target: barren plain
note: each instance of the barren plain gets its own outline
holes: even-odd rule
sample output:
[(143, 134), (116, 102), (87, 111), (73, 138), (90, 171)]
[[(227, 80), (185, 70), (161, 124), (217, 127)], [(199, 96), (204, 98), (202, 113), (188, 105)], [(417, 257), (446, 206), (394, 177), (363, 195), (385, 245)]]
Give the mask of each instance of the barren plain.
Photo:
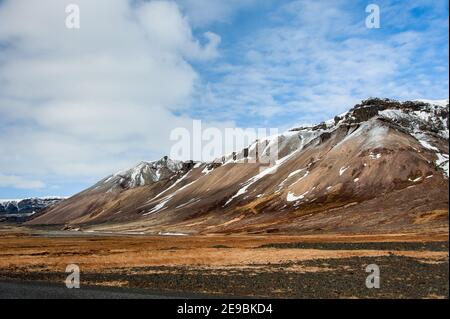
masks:
[[(81, 272), (81, 285), (147, 289), (151, 292), (204, 294), (221, 297), (284, 298), (448, 298), (449, 267), (448, 231), (442, 228), (421, 233), (387, 234), (323, 234), (298, 236), (265, 235), (141, 236), (78, 233), (3, 224), (0, 228), (0, 280), (59, 283), (64, 286), (66, 265), (77, 264)], [(366, 266), (376, 264), (380, 269), (380, 289), (370, 289), (366, 288)]]

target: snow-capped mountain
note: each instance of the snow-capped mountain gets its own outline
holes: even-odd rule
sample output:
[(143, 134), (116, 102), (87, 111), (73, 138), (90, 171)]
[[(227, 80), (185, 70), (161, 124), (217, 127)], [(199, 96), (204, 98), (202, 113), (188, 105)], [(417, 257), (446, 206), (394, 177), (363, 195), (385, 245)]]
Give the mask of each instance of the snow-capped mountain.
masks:
[[(448, 101), (399, 101), (373, 98), (362, 102), (345, 113), (329, 121), (313, 126), (295, 128), (285, 133), (255, 142), (246, 148), (208, 163), (178, 162), (165, 158), (155, 162), (144, 162), (129, 170), (111, 175), (85, 191), (60, 203), (32, 220), (30, 224), (81, 224), (94, 230), (123, 231), (131, 230), (148, 233), (279, 233), (331, 231), (336, 232), (408, 230), (413, 231), (426, 228), (448, 227), (448, 118), (449, 110)], [(269, 166), (264, 158), (276, 144), (279, 158)]]
[(59, 197), (46, 197), (44, 198), (38, 198), (16, 199), (10, 200), (6, 199), (4, 200), (0, 200), (0, 215), (31, 215), (36, 213), (46, 208), (54, 205), (58, 203), (65, 198)]
[(151, 184), (169, 178), (183, 170), (188, 164), (181, 161), (172, 160), (167, 157), (165, 157), (159, 160), (150, 162), (141, 162), (136, 166), (128, 170), (118, 172), (104, 179), (93, 187), (100, 187), (104, 185), (120, 185), (123, 189), (137, 187)]

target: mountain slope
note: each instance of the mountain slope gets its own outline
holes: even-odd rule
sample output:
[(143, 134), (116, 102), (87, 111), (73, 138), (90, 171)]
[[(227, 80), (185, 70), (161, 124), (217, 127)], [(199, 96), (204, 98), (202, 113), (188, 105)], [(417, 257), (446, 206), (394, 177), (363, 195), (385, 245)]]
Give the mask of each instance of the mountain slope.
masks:
[[(33, 219), (29, 224), (83, 224), (92, 230), (131, 231), (150, 233), (287, 233), (310, 232), (410, 231), (448, 226), (448, 102), (416, 101), (400, 102), (384, 99), (369, 99), (333, 120), (315, 126), (298, 128), (266, 140), (257, 141), (244, 150), (210, 163), (176, 162), (166, 158), (156, 162), (142, 163), (128, 171), (109, 176), (84, 192), (64, 201)], [(278, 144), (278, 161), (271, 167), (264, 166), (262, 158), (274, 143)]]

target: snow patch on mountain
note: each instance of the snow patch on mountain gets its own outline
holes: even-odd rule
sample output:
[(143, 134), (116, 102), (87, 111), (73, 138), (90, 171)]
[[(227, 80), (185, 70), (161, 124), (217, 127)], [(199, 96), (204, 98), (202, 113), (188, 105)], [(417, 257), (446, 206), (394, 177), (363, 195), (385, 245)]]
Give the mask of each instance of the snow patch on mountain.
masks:
[(449, 179), (449, 155), (447, 154), (436, 153), (436, 154), (438, 158), (436, 162), (436, 165), (441, 168), (444, 172), (444, 173)]
[(294, 202), (305, 198), (305, 196), (310, 192), (308, 191), (298, 196), (296, 196), (291, 192), (288, 193), (286, 200), (289, 202)]
[(302, 149), (298, 149), (298, 150), (276, 161), (274, 165), (267, 168), (266, 168), (258, 174), (251, 178), (246, 182), (242, 185), (245, 185), (234, 195), (225, 203), (224, 207), (228, 205), (230, 203), (236, 198), (246, 193), (249, 187), (256, 183), (263, 178), (268, 175), (274, 174), (279, 168), (282, 165), (294, 155), (299, 151)]
[(448, 111), (449, 100), (416, 100), (417, 105), (412, 105), (413, 109), (409, 108), (399, 109), (388, 109), (380, 111), (379, 115), (385, 118), (393, 121), (409, 132), (422, 146), (422, 147), (435, 153), (437, 158), (436, 162), (436, 166), (442, 169), (445, 176), (449, 177), (448, 168), (448, 154), (444, 154), (434, 143), (438, 137), (448, 140), (449, 136), (448, 117)]
[(345, 172), (346, 171), (347, 171), (349, 167), (348, 166), (346, 167), (341, 167), (339, 171), (339, 175), (342, 176)]

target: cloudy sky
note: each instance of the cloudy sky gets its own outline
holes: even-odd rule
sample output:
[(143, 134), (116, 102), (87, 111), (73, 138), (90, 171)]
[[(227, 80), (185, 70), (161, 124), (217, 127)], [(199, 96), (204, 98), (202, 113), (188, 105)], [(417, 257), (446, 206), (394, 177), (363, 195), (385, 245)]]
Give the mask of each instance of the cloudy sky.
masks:
[[(118, 0), (0, 0), (0, 186), (0, 198), (18, 198), (30, 196), (72, 195), (106, 175), (144, 160), (156, 159), (168, 153), (171, 143), (169, 139), (170, 131), (177, 127), (191, 128), (193, 119), (203, 120), (204, 125), (222, 129), (226, 127), (275, 127), (281, 130), (300, 124), (320, 122), (346, 110), (362, 99), (373, 96), (401, 99), (448, 99), (448, 0), (377, 1), (231, 0), (186, 0), (164, 1)], [(366, 5), (374, 2), (381, 8), (381, 28), (366, 29)], [(65, 8), (71, 3), (80, 7), (80, 29), (67, 29)]]

